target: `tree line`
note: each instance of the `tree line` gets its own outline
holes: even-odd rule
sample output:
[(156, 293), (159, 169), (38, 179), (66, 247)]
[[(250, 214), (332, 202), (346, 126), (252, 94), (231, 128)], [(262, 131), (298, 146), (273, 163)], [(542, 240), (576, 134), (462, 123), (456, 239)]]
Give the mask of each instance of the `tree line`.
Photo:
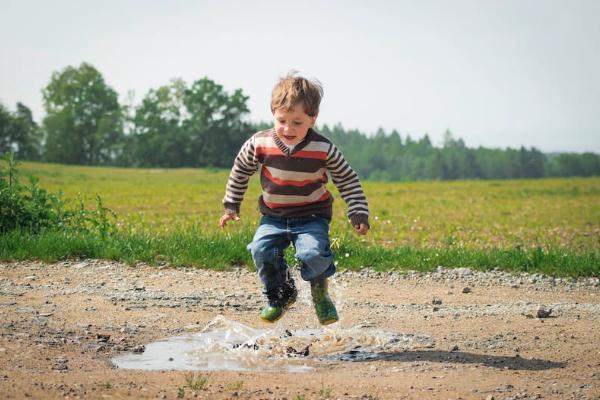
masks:
[[(130, 96), (128, 104), (120, 104), (117, 92), (106, 83), (101, 73), (89, 63), (83, 63), (78, 67), (69, 66), (52, 74), (49, 84), (42, 91), (45, 114), (40, 126), (36, 123), (29, 108), (19, 102), (13, 112), (0, 103), (0, 154), (12, 152), (17, 159), (84, 165), (107, 165), (133, 167), (206, 167), (229, 168), (241, 145), (253, 132), (271, 127), (270, 123), (249, 121), (248, 98), (240, 88), (229, 94), (222, 86), (205, 77), (190, 83), (177, 78), (160, 87), (149, 90), (137, 105)], [(389, 132), (379, 129), (374, 136), (355, 130), (347, 130), (338, 124), (334, 126), (322, 125), (316, 129), (333, 141), (363, 178), (383, 181), (438, 179), (497, 179), (600, 175), (600, 156), (593, 153), (577, 153), (545, 154), (535, 148), (506, 149), (468, 148), (461, 139), (446, 131), (442, 147), (433, 146), (428, 135), (414, 140), (409, 134), (403, 137), (395, 130)]]

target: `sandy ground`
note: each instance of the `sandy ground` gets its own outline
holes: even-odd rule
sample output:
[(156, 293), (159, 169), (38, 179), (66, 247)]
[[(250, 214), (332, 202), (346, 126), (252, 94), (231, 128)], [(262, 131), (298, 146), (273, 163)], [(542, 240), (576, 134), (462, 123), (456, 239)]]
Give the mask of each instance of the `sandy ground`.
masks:
[[(144, 266), (131, 267), (108, 261), (87, 260), (47, 264), (37, 262), (0, 264), (0, 398), (178, 398), (227, 399), (231, 398), (280, 399), (600, 399), (600, 288), (596, 279), (583, 282), (550, 280), (539, 277), (471, 273), (396, 274), (340, 273), (332, 284), (342, 319), (337, 329), (365, 326), (403, 334), (431, 336), (434, 345), (402, 351), (375, 352), (370, 361), (341, 361), (319, 365), (308, 373), (216, 371), (195, 373), (206, 380), (205, 388), (194, 390), (186, 384), (186, 371), (144, 371), (115, 368), (110, 359), (126, 351), (141, 351), (143, 345), (161, 338), (197, 331), (218, 315), (253, 327), (266, 328), (257, 316), (263, 301), (256, 275), (244, 270), (225, 272)], [(301, 300), (277, 323), (291, 330), (319, 327), (308, 299), (307, 285), (301, 285)], [(549, 318), (536, 318), (539, 303), (553, 310)]]

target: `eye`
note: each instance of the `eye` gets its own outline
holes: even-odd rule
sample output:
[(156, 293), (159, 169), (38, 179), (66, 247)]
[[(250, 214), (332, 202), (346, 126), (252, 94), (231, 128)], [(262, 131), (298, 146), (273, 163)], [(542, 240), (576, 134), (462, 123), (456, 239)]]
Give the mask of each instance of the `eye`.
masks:
[(294, 125), (298, 126), (302, 125), (302, 122), (294, 121)]

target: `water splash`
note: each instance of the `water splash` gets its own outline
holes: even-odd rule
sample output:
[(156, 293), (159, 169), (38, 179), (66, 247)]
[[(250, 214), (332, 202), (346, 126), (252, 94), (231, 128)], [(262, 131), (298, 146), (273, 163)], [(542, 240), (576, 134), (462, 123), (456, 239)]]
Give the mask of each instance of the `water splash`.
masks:
[(153, 370), (205, 370), (307, 372), (322, 364), (349, 361), (359, 361), (357, 354), (368, 354), (368, 359), (373, 359), (373, 354), (402, 351), (415, 348), (433, 347), (432, 337), (399, 334), (362, 326), (345, 329), (337, 324), (332, 328), (289, 330), (280, 324), (269, 330), (256, 329), (219, 316), (210, 322), (198, 333), (164, 339), (147, 345), (144, 354), (127, 354), (113, 358), (112, 362), (119, 368)]

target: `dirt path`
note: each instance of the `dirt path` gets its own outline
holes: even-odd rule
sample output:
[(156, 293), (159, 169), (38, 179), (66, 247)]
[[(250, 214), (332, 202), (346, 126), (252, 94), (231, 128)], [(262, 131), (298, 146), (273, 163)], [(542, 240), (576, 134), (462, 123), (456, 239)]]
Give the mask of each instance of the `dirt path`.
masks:
[[(502, 273), (475, 273), (467, 269), (450, 271), (442, 269), (432, 274), (379, 274), (370, 272), (338, 274), (333, 285), (342, 318), (338, 329), (364, 326), (401, 334), (431, 336), (433, 344), (404, 351), (373, 352), (368, 361), (339, 361), (320, 365), (308, 373), (222, 372), (202, 372), (195, 375), (206, 378), (206, 387), (195, 391), (186, 385), (185, 372), (125, 370), (113, 367), (111, 358), (126, 351), (142, 351), (142, 346), (158, 339), (197, 331), (218, 315), (254, 327), (266, 327), (256, 316), (263, 302), (256, 276), (247, 271), (221, 272), (140, 266), (130, 267), (111, 262), (90, 260), (81, 262), (0, 264), (0, 398), (178, 398), (190, 398), (369, 399), (600, 399), (600, 285), (597, 279), (555, 280), (537, 276), (512, 276)], [(301, 301), (278, 323), (292, 330), (318, 327), (308, 299), (307, 286), (302, 286)], [(553, 310), (549, 318), (536, 318), (539, 303)]]

